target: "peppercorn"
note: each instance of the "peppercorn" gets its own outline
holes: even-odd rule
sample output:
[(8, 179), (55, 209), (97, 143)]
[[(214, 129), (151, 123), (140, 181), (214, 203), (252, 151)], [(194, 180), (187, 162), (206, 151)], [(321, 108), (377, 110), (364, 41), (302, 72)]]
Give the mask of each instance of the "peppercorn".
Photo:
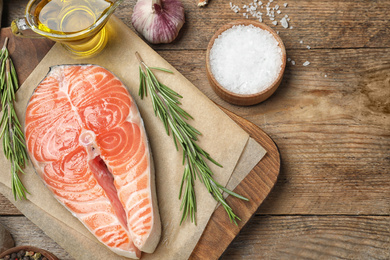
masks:
[(23, 250), (21, 250), (17, 252), (17, 258), (20, 259), (25, 255), (25, 251)]

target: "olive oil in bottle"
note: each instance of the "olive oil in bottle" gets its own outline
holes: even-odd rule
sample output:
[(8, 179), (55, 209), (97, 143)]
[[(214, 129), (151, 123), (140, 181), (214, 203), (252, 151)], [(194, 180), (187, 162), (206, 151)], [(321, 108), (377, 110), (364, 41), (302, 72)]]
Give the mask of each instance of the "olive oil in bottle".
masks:
[[(106, 45), (108, 37), (107, 26), (104, 26), (109, 18), (103, 16), (110, 11), (114, 2), (107, 0), (42, 0), (35, 8), (33, 12), (35, 18), (36, 28), (40, 30), (42, 35), (59, 42), (69, 51), (77, 56), (91, 56), (100, 52)], [(97, 24), (97, 21), (103, 17), (102, 23)]]
[(51, 33), (64, 34), (69, 34), (85, 30), (95, 23), (111, 6), (112, 2), (105, 0), (42, 0), (35, 9), (35, 15), (38, 28), (43, 31)]

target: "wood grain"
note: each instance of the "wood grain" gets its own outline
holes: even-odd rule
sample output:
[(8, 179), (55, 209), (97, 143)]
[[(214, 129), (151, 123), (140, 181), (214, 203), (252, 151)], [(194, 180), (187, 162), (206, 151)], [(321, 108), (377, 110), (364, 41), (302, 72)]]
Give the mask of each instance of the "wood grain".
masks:
[(378, 216), (258, 216), (240, 233), (235, 242), (225, 253), (221, 260), (249, 259), (313, 259), (320, 260), (343, 259), (390, 259), (390, 225), (388, 217)]
[(172, 63), (176, 63), (179, 70), (214, 101), (254, 123), (271, 135), (280, 148), (282, 157), (282, 171), (274, 192), (270, 196), (261, 207), (261, 213), (269, 214), (390, 214), (390, 187), (389, 178), (390, 160), (389, 156), (390, 146), (389, 134), (390, 130), (390, 54), (379, 48), (347, 50), (292, 50), (289, 55), (297, 60), (301, 57), (310, 54), (312, 63), (307, 67), (302, 67), (301, 63), (295, 66), (288, 66), (281, 86), (270, 99), (258, 106), (246, 107), (236, 107), (223, 101), (211, 90), (206, 79), (199, 76), (205, 73), (204, 63), (195, 57), (205, 54), (200, 51), (186, 51), (181, 55), (177, 52), (163, 52), (162, 56)]
[(249, 107), (237, 107), (224, 102), (213, 92), (205, 78), (200, 76), (205, 74), (204, 61), (195, 57), (203, 56), (204, 51), (162, 52), (162, 56), (177, 67), (181, 73), (187, 77), (209, 97), (217, 103), (256, 124), (271, 136), (279, 146), (282, 158), (282, 171), (275, 190), (262, 206), (259, 212), (266, 214), (383, 214), (388, 215), (390, 211), (390, 171), (390, 138), (390, 54), (380, 49), (369, 48), (348, 50), (292, 50), (289, 55), (296, 60), (310, 54), (312, 63), (307, 67), (302, 66), (303, 60), (295, 66), (289, 65), (286, 70), (282, 84), (272, 97), (260, 105)]
[[(325, 259), (390, 259), (390, 229), (389, 218), (381, 216), (256, 216), (244, 229), (220, 259), (227, 260), (246, 259), (250, 260), (259, 259)], [(51, 239), (47, 238), (45, 234), (25, 217), (11, 217), (1, 216), (0, 224), (4, 225), (12, 234), (17, 244), (29, 244), (47, 249), (62, 260), (75, 260), (69, 255)]]
[[(385, 11), (390, 9), (390, 1), (348, 0), (344, 1), (330, 0), (295, 0), (293, 1), (275, 1), (271, 4), (272, 8), (276, 3), (282, 6), (284, 2), (290, 3), (287, 8), (281, 7), (282, 14), (275, 16), (278, 23), (276, 27), (265, 15), (265, 9), (259, 9), (263, 14), (263, 21), (274, 30), (278, 31), (287, 49), (305, 49), (308, 44), (312, 48), (352, 48), (375, 47), (390, 47), (390, 22)], [(191, 49), (206, 49), (208, 42), (218, 28), (231, 21), (243, 18), (243, 10), (236, 14), (230, 8), (230, 2), (241, 7), (254, 1), (246, 0), (234, 0), (230, 1), (218, 0), (211, 0), (207, 8), (198, 8), (193, 0), (183, 0), (183, 4), (186, 11), (186, 22), (177, 40), (170, 44), (151, 46), (157, 50), (164, 49), (174, 50)], [(136, 2), (131, 1), (122, 6), (114, 13), (131, 27), (131, 11)], [(287, 14), (291, 20), (289, 23), (294, 29), (284, 29), (280, 24), (280, 19)], [(305, 44), (299, 44), (302, 39)], [(264, 5), (269, 1), (263, 1)]]
[[(210, 87), (206, 77), (205, 64), (206, 47), (213, 33), (225, 23), (242, 18), (242, 13), (236, 14), (230, 10), (229, 1), (211, 0), (206, 8), (197, 8), (193, 0), (183, 0), (186, 13), (186, 22), (177, 40), (170, 45), (150, 45), (213, 101), (257, 125), (272, 137), (278, 145), (282, 158), (281, 172), (276, 186), (252, 219), (228, 248), (222, 259), (389, 259), (390, 193), (390, 120), (389, 116), (390, 84), (390, 21), (388, 17), (390, 1), (370, 0), (307, 0), (273, 1), (281, 5), (286, 1), (290, 5), (281, 14), (289, 14), (294, 29), (282, 29), (279, 24), (275, 26), (265, 19), (266, 24), (280, 31), (280, 35), (285, 44), (288, 57), (296, 61), (296, 65), (287, 64), (282, 84), (270, 99), (260, 105), (245, 108), (228, 104), (219, 98)], [(28, 0), (14, 0), (4, 2), (7, 14), (3, 17), (3, 26), (9, 26), (11, 20), (23, 13), (23, 7)], [(125, 1), (115, 14), (130, 26), (131, 11), (136, 1)], [(0, 214), (20, 214), (11, 205), (0, 196)], [(234, 1), (235, 5), (249, 4), (249, 0)], [(306, 67), (301, 66), (307, 60), (312, 63)], [(9, 219), (18, 219), (25, 217), (13, 216)], [(19, 223), (13, 220), (13, 226)], [(305, 49), (308, 44), (312, 49)], [(65, 257), (60, 259), (71, 260)]]
[[(290, 24), (294, 29), (284, 29), (279, 22), (277, 26), (273, 25), (267, 17), (263, 15), (264, 21), (267, 25), (279, 32), (282, 39), (287, 49), (305, 49), (308, 44), (313, 48), (342, 48), (385, 47), (390, 46), (390, 21), (385, 10), (390, 10), (390, 1), (347, 0), (343, 1), (331, 0), (295, 0), (285, 2), (289, 3), (287, 8), (281, 7), (282, 14), (275, 16), (278, 22), (286, 13), (291, 19)], [(246, 0), (234, 0), (230, 1), (218, 0), (211, 0), (208, 6), (200, 9), (193, 0), (182, 0), (185, 9), (186, 21), (177, 39), (172, 44), (150, 45), (157, 50), (163, 50), (206, 49), (209, 40), (218, 28), (231, 21), (243, 18), (242, 12), (234, 13), (230, 8), (230, 2), (241, 7), (254, 1)], [(14, 0), (3, 3), (9, 12), (3, 27), (10, 26), (11, 20), (23, 15), (25, 6), (28, 0)], [(114, 13), (131, 28), (131, 14), (136, 1), (124, 1)], [(277, 3), (282, 6), (284, 2), (280, 1), (274, 1), (271, 6)], [(258, 9), (264, 13), (266, 9)], [(305, 44), (299, 44), (302, 39)]]

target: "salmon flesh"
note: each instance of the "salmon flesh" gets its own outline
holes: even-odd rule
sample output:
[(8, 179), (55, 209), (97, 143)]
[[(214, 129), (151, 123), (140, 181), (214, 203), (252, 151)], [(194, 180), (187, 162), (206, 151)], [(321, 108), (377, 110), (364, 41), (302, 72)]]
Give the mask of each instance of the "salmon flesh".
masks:
[(25, 121), (25, 138), (30, 158), (38, 174), (57, 200), (82, 222), (89, 231), (102, 243), (117, 254), (131, 258), (139, 258), (142, 252), (153, 253), (160, 239), (161, 226), (156, 197), (153, 162), (143, 122), (135, 102), (121, 81), (105, 68), (94, 65), (59, 65), (52, 68), (35, 90), (27, 106)]

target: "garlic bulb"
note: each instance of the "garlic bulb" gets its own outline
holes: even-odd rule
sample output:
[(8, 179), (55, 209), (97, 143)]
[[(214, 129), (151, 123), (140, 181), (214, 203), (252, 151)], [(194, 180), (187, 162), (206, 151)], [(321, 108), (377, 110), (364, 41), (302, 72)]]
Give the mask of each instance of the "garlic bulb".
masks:
[(135, 29), (144, 36), (147, 41), (154, 44), (161, 43), (170, 43), (176, 38), (185, 21), (184, 16), (184, 8), (180, 0), (138, 0), (133, 10), (132, 23)]

